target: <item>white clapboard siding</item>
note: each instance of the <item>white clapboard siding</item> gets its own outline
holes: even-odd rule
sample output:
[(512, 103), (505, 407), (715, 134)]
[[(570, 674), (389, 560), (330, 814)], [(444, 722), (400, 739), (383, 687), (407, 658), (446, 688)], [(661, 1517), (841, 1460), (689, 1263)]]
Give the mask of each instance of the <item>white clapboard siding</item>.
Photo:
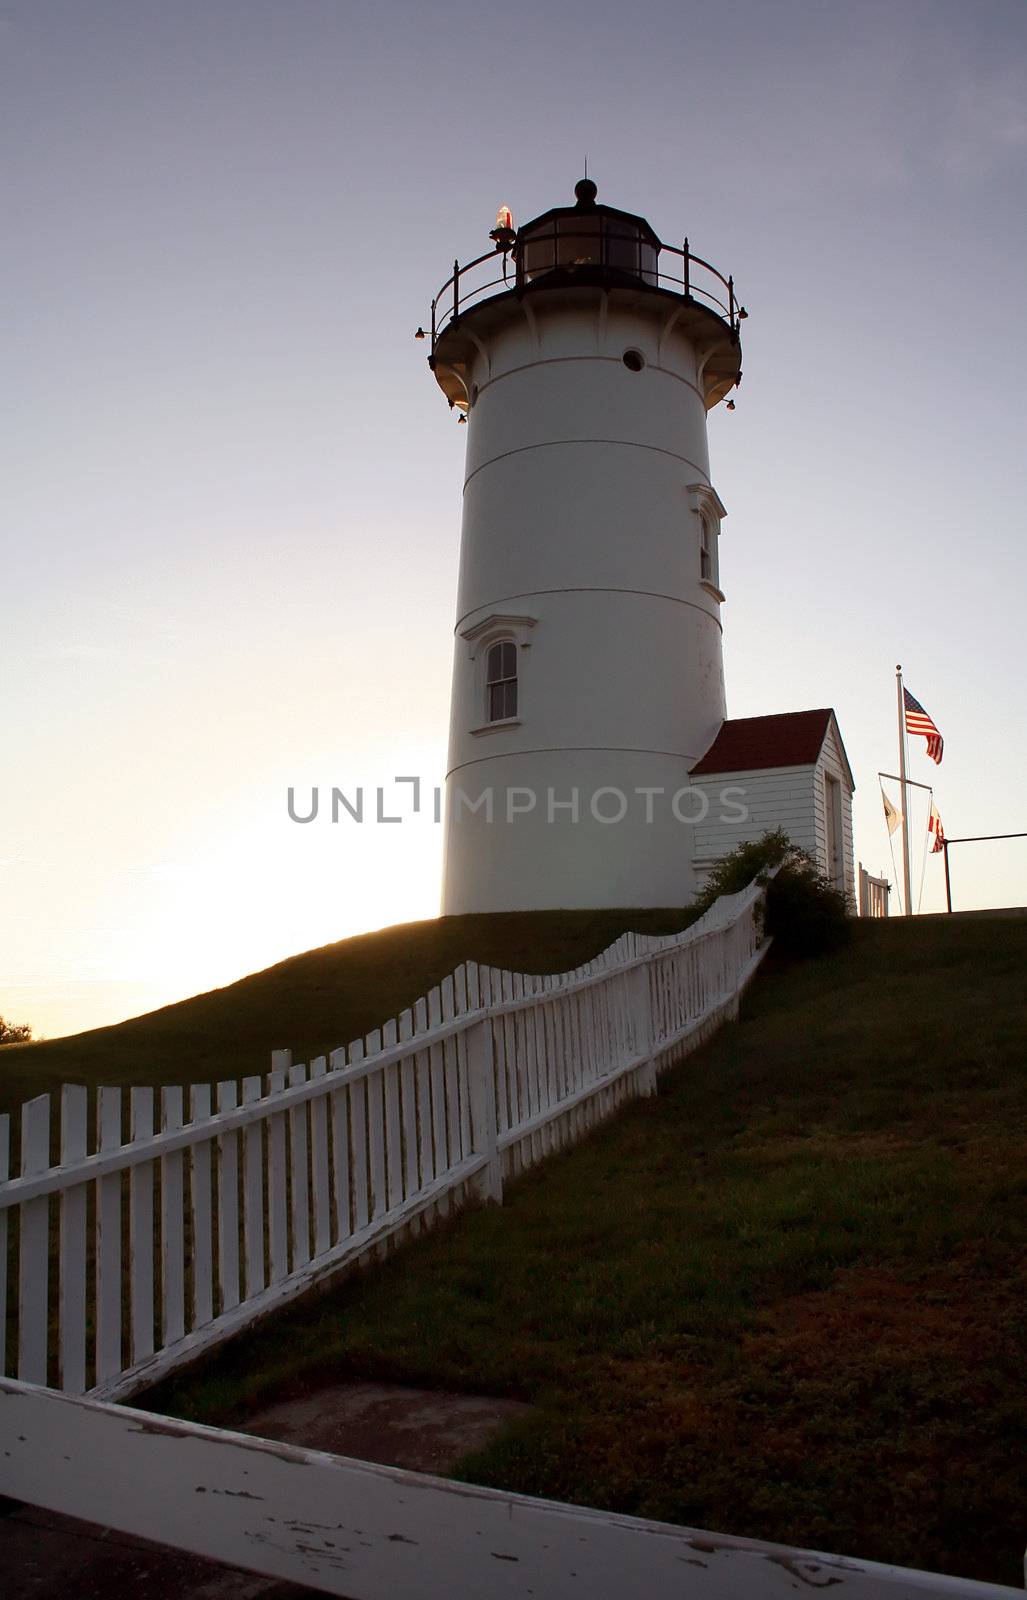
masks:
[(0, 1492), (48, 1509), (278, 1580), (353, 1600), (449, 1600), (458, 1595), (493, 1600), (565, 1600), (574, 1594), (593, 1600), (795, 1600), (795, 1595), (835, 1589), (848, 1600), (1015, 1600), (1019, 1589), (608, 1513), (365, 1463), (0, 1379)]
[[(629, 935), (572, 972), (540, 977), (466, 963), (382, 1028), (305, 1066), (276, 1049), (265, 1087), (257, 1076), (190, 1087), (188, 1122), (181, 1087), (161, 1089), (158, 1118), (152, 1089), (131, 1090), (126, 1142), (120, 1089), (98, 1093), (96, 1150), (87, 1152), (85, 1091), (69, 1088), (61, 1095), (60, 1166), (51, 1168), (49, 1100), (42, 1096), (21, 1111), (21, 1172), (0, 1178), (0, 1227), (13, 1209), (18, 1227), (17, 1363), (19, 1376), (42, 1383), (53, 1370), (68, 1393), (81, 1393), (92, 1377), (94, 1396), (124, 1398), (302, 1292), (383, 1253), (389, 1244), (423, 1230), (473, 1195), (499, 1202), (505, 1181), (580, 1138), (632, 1096), (654, 1092), (657, 1072), (732, 1014), (763, 953), (757, 915), (763, 892), (756, 886), (720, 900), (692, 929), (662, 939)], [(50, 1196), (57, 1202), (56, 1335), (50, 1334)], [(89, 1189), (95, 1193), (96, 1271), (91, 1300), (85, 1270)], [(123, 1278), (122, 1238), (127, 1200), (129, 1270)], [(5, 1278), (0, 1277), (0, 1329), (7, 1323)]]
[(855, 871), (851, 798), (852, 790), (852, 777), (836, 723), (832, 716), (814, 774), (814, 815), (816, 846), (814, 854), (821, 871), (830, 878), (833, 872), (829, 849), (826, 796), (826, 779), (829, 775), (841, 785), (842, 834), (841, 845), (843, 880), (840, 886), (853, 904), (855, 893)]

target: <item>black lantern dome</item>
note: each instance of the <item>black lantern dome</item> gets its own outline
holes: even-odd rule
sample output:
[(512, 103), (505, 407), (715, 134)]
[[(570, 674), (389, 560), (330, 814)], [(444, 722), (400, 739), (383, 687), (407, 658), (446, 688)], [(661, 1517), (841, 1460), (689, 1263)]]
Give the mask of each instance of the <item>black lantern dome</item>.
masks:
[(645, 218), (596, 202), (597, 185), (585, 177), (575, 185), (575, 206), (553, 208), (520, 228), (512, 253), (518, 269), (518, 280), (532, 282), (551, 272), (579, 276), (584, 272), (629, 278), (655, 286), (658, 280), (657, 261), (661, 245), (658, 237)]

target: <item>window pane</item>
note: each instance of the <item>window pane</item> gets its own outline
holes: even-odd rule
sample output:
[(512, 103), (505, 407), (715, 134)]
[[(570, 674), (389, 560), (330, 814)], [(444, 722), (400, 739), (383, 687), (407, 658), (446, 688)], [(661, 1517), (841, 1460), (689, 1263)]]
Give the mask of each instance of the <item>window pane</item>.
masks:
[(505, 679), (516, 677), (516, 647), (512, 641), (506, 641), (501, 645), (502, 657), (502, 669), (501, 676)]
[(495, 644), (488, 650), (486, 680), (490, 684), (496, 682), (505, 676), (503, 669), (503, 644)]
[(505, 684), (505, 716), (509, 718), (517, 717), (517, 683), (515, 679)]

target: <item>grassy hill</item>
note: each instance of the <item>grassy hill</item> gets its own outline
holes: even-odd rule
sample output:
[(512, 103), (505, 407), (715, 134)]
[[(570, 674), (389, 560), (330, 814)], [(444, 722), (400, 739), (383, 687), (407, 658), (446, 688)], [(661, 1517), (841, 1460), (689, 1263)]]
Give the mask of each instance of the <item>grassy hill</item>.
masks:
[(565, 971), (591, 959), (626, 930), (656, 934), (678, 931), (693, 919), (690, 910), (626, 910), (461, 915), (399, 925), (311, 950), (227, 986), (116, 1025), (50, 1041), (0, 1046), (0, 1112), (16, 1110), (27, 1099), (69, 1082), (102, 1085), (181, 1084), (213, 1081), (268, 1071), (271, 1048), (292, 1048), (295, 1060), (306, 1060), (358, 1038), (410, 1005), (466, 959), (525, 972)]
[(171, 1412), (222, 1423), (243, 1419), (256, 1402), (350, 1374), (524, 1397), (534, 1410), (461, 1468), (468, 1480), (598, 1507), (1019, 1585), (1027, 1500), (1027, 1295), (1027, 1013), (1027, 919), (931, 919), (857, 925), (853, 945), (831, 958), (759, 977), (739, 1022), (663, 1078), (659, 1096), (634, 1104), (583, 1144), (509, 1186), (504, 1207), (470, 1212), (325, 1298), (299, 1305), (148, 1399)]

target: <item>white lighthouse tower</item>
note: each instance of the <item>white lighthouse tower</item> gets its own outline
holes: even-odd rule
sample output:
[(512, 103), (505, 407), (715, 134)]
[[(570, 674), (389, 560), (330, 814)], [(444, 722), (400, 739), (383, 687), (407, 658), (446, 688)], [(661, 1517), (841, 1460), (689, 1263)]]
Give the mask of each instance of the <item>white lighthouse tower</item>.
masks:
[(447, 784), (443, 912), (685, 904), (696, 894), (694, 824), (700, 816), (688, 774), (716, 738), (725, 718), (718, 549), (724, 507), (710, 479), (705, 415), (740, 381), (740, 317), (732, 280), (681, 247), (663, 245), (646, 220), (597, 202), (594, 182), (579, 181), (574, 206), (553, 209), (515, 231), (507, 212), (492, 233), (495, 249), (456, 272), (433, 303), (430, 364), (440, 388), (468, 422)]

